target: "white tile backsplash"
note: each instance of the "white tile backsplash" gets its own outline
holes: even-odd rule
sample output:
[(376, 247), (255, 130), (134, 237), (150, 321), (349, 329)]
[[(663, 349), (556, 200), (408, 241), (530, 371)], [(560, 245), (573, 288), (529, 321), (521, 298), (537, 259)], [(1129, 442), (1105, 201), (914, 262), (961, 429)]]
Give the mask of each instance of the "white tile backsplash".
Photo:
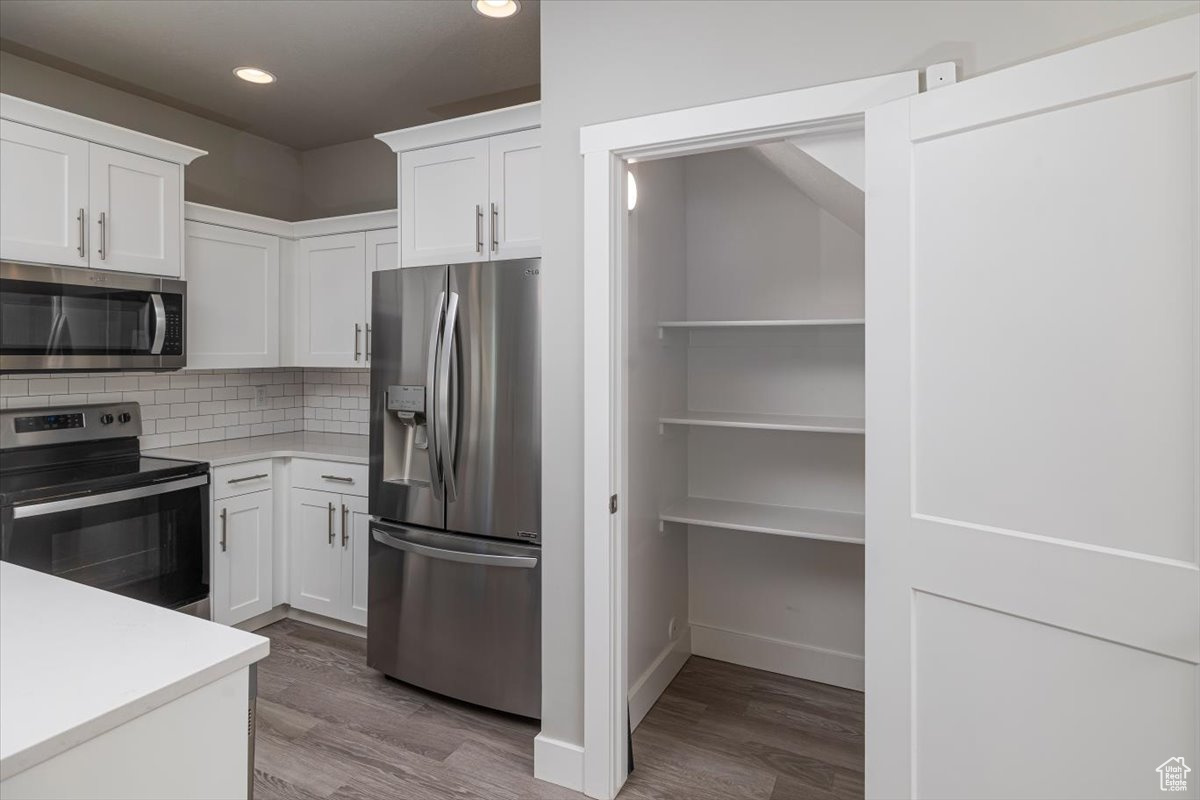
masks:
[[(96, 402), (134, 401), (141, 404), (143, 423), (142, 447), (148, 448), (305, 430), (368, 434), (369, 371), (365, 369), (315, 369), (283, 368), (271, 370), (210, 370), (161, 375), (138, 373), (106, 373), (20, 374), (0, 376), (0, 408), (38, 407)], [(257, 387), (265, 387), (267, 406), (253, 407)]]

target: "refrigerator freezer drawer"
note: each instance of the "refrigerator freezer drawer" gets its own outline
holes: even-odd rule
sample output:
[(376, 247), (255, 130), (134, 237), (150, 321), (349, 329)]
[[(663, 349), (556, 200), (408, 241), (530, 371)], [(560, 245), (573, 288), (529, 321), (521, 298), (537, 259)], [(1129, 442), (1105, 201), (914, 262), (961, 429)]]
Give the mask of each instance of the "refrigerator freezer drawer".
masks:
[(438, 693), (499, 710), (531, 717), (540, 717), (540, 616), (541, 552), (539, 546), (511, 543), (372, 521), (369, 553), (368, 665), (401, 680)]

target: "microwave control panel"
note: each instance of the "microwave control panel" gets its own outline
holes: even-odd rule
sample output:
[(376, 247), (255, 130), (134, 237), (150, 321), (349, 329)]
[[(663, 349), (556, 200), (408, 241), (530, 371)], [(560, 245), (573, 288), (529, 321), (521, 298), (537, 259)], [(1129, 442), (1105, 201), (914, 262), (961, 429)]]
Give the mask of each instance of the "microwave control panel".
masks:
[(183, 351), (183, 326), (181, 309), (174, 307), (168, 307), (166, 311), (166, 330), (163, 342), (162, 354), (167, 355), (181, 355)]

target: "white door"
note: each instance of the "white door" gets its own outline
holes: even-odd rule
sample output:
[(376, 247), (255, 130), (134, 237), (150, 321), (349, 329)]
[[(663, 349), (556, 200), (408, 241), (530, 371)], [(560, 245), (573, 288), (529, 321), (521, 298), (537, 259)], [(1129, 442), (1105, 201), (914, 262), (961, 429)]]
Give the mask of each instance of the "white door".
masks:
[(187, 332), (188, 366), (198, 368), (279, 367), (279, 239), (273, 236), (187, 220), (185, 224), (185, 257), (187, 285)]
[(479, 261), (488, 258), (485, 244), (488, 234), (488, 140), (482, 139), (403, 153), (400, 158), (400, 177), (401, 262), (404, 267)]
[(336, 493), (292, 488), (290, 511), (291, 584), (290, 603), (295, 608), (336, 618), (344, 604), (342, 599), (340, 495)]
[(363, 366), (365, 354), (365, 238), (362, 232), (303, 238), (298, 243), (297, 273), (296, 359), (299, 366), (348, 367)]
[(365, 319), (365, 336), (364, 363), (370, 363), (371, 351), (372, 275), (376, 271), (393, 269), (399, 267), (399, 253), (398, 232), (396, 228), (370, 230), (365, 232), (366, 274), (364, 319)]
[(345, 608), (341, 618), (348, 622), (359, 625), (367, 625), (367, 576), (368, 572), (369, 528), (370, 519), (367, 498), (344, 495), (341, 498), (344, 527), (342, 582), (344, 592)]
[(177, 277), (181, 275), (182, 167), (177, 164), (92, 143), (89, 150), (89, 198), (91, 267)]
[(273, 493), (270, 489), (215, 501), (211, 590), (213, 621), (232, 625), (272, 609), (272, 552), (272, 501)]
[(867, 112), (867, 275), (866, 796), (872, 797), (971, 798), (1159, 797), (1161, 765), (1181, 756), (1193, 772), (1181, 797), (1200, 797), (1200, 587), (1197, 492), (1200, 485), (1200, 272), (1197, 268), (1197, 196), (1200, 27), (1192, 16), (928, 92)]
[(541, 179), (541, 132), (539, 128), (493, 137), (489, 140), (490, 154), (490, 242), (491, 258), (495, 260), (541, 257), (542, 184)]
[(0, 259), (87, 267), (88, 143), (72, 137), (3, 120), (0, 124), (0, 229)]

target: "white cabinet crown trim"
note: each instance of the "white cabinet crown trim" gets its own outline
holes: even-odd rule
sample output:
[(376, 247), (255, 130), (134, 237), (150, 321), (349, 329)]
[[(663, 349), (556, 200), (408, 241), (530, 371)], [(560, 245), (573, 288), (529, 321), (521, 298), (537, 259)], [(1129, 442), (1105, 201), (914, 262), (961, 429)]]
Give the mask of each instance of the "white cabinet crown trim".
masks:
[(206, 223), (271, 235), (286, 239), (298, 239), (308, 237), (383, 229), (393, 229), (397, 227), (397, 211), (392, 209), (342, 216), (292, 222), (191, 202), (185, 202), (185, 220)]
[(46, 129), (92, 142), (186, 166), (198, 157), (206, 155), (207, 151), (163, 139), (6, 94), (0, 94), (0, 117), (35, 127)]
[(377, 134), (375, 138), (381, 140), (397, 153), (474, 139), (480, 139), (511, 132), (539, 127), (541, 123), (541, 114), (539, 101), (399, 130)]

